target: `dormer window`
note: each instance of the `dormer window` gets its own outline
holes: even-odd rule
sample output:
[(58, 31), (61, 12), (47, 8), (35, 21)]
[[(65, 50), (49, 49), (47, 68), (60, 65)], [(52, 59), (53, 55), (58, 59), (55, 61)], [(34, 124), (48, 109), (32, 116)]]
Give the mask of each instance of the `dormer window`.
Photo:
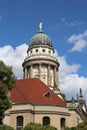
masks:
[(45, 97), (50, 98), (51, 95), (50, 92), (46, 92), (44, 95)]

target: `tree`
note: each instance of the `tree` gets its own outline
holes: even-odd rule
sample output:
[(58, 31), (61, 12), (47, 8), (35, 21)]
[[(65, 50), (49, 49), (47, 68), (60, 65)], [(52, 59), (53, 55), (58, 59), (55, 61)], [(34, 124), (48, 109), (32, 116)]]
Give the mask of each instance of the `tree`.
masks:
[(15, 129), (7, 125), (0, 125), (0, 130), (13, 130)]
[(5, 65), (6, 64), (2, 61), (0, 61), (0, 124), (3, 124), (2, 120), (4, 116), (4, 112), (11, 107), (11, 103), (9, 99), (8, 93), (11, 88), (12, 90), (12, 87), (14, 87), (16, 82), (16, 78), (12, 70), (12, 67)]
[(87, 130), (87, 121), (85, 121), (83, 122), (78, 124), (77, 127), (79, 130)]
[(69, 128), (67, 127), (63, 130), (87, 130), (87, 121), (85, 121), (80, 123), (76, 126), (78, 127), (73, 127)]
[(39, 123), (29, 123), (25, 126), (26, 127), (21, 130), (56, 130), (58, 129), (54, 127), (49, 125), (44, 126)]
[(77, 127), (70, 127), (72, 128), (67, 127), (63, 130), (78, 130)]

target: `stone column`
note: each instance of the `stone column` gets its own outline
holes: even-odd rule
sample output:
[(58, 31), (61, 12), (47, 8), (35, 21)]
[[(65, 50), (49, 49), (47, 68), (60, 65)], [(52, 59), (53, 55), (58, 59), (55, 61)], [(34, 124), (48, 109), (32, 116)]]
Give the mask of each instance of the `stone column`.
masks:
[(50, 65), (48, 65), (48, 69), (47, 76), (47, 82), (49, 83), (47, 83), (50, 88)]
[(55, 66), (54, 69), (54, 87), (57, 87), (57, 71)]
[(33, 78), (33, 65), (31, 65), (30, 68), (30, 78)]
[(39, 77), (41, 80), (41, 64), (39, 64)]
[(25, 77), (25, 69), (23, 67), (23, 80)]
[(27, 67), (25, 67), (25, 80), (27, 77)]
[(30, 78), (30, 66), (28, 66), (27, 69), (27, 77)]
[(59, 79), (58, 72), (58, 67), (56, 70), (56, 82), (58, 87), (59, 85), (59, 80), (58, 77)]

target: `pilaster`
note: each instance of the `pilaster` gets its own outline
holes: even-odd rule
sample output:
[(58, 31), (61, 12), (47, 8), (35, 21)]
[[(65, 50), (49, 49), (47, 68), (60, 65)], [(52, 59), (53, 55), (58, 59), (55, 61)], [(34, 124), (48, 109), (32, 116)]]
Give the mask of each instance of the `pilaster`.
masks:
[(27, 67), (25, 67), (25, 80), (27, 77)]
[(39, 64), (39, 78), (41, 78), (41, 64)]
[(50, 65), (48, 65), (48, 72), (47, 73), (48, 77), (47, 78), (49, 88), (50, 86)]
[(33, 65), (31, 65), (30, 68), (30, 78), (33, 78)]

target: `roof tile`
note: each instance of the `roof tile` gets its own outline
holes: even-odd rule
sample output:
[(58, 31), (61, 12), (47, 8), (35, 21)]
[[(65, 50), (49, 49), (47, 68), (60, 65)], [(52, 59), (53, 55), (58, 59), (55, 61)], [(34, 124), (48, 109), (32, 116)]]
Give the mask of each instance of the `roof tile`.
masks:
[[(16, 81), (16, 85), (11, 91), (11, 97), (10, 97), (12, 102), (17, 103), (28, 103), (43, 105), (57, 105), (66, 106), (66, 102), (64, 101), (59, 97), (50, 89), (49, 88), (49, 87), (44, 84), (40, 79), (36, 78), (28, 78), (30, 79), (26, 79), (18, 80)], [(47, 94), (51, 94), (49, 96), (45, 95)]]

